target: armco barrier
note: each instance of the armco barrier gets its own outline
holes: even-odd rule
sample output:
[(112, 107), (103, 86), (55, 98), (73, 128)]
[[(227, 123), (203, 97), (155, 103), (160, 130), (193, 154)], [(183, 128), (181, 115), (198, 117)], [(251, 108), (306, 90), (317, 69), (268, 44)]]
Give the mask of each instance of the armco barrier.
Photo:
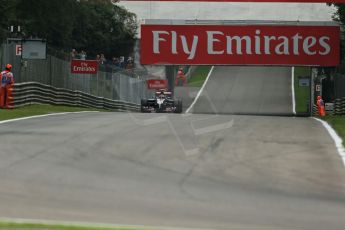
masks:
[(24, 83), (16, 83), (14, 87), (14, 107), (16, 108), (27, 105), (40, 103), (56, 105), (76, 106), (103, 109), (109, 110), (132, 111), (138, 111), (140, 107), (138, 104), (131, 103), (117, 100), (113, 100), (88, 94), (80, 91), (75, 91), (61, 88), (57, 88), (52, 86), (36, 82), (26, 82)]

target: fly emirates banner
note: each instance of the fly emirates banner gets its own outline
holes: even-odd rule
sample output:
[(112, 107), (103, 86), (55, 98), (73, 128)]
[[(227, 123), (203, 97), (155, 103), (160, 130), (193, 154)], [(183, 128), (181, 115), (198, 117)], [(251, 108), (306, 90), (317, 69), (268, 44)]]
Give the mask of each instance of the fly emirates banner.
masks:
[(323, 66), (335, 66), (339, 64), (340, 40), (340, 27), (335, 25), (327, 26), (271, 25), (152, 25), (148, 24), (146, 25), (141, 25), (141, 64), (171, 65), (178, 64), (244, 65), (300, 65)]

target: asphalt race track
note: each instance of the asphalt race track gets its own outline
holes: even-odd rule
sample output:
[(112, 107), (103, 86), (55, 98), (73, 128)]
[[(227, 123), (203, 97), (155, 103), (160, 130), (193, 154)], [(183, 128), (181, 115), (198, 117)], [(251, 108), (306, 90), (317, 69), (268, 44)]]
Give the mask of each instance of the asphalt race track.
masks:
[(292, 115), (291, 75), (291, 67), (256, 67), (220, 66), (215, 68), (202, 94), (193, 108), (193, 113), (213, 113), (226, 114), (279, 115)]
[[(80, 113), (36, 118), (0, 124), (0, 217), (92, 222), (211, 229), (260, 230), (342, 230), (345, 225), (345, 170), (335, 148), (333, 141), (321, 124), (312, 118), (211, 114), (183, 114), (97, 113)], [(291, 103), (279, 109), (276, 113), (284, 113), (291, 109)], [(226, 71), (226, 67), (216, 67), (214, 74)], [(219, 112), (226, 106), (213, 102)], [(287, 100), (291, 95), (291, 91), (285, 90)], [(209, 95), (218, 95), (207, 87)], [(226, 80), (222, 78), (219, 84), (224, 86)], [(209, 82), (215, 82), (213, 75)], [(227, 67), (233, 72), (233, 67)]]

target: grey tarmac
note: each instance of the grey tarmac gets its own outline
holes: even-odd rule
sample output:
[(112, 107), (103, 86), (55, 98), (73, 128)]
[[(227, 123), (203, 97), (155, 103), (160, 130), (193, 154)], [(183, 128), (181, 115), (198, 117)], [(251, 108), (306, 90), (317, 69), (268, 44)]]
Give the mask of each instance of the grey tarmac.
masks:
[[(182, 227), (212, 229), (259, 230), (342, 230), (345, 225), (345, 171), (331, 138), (319, 122), (311, 118), (217, 114), (151, 114), (129, 113), (83, 113), (51, 116), (0, 124), (0, 217), (41, 219), (65, 221)], [(287, 108), (279, 108), (279, 113), (292, 108), (290, 103)]]
[(291, 67), (275, 67), (271, 66), (267, 67), (255, 66), (220, 66), (215, 67), (209, 80), (201, 95), (191, 110), (193, 113), (220, 114), (267, 115), (293, 115), (291, 87)]

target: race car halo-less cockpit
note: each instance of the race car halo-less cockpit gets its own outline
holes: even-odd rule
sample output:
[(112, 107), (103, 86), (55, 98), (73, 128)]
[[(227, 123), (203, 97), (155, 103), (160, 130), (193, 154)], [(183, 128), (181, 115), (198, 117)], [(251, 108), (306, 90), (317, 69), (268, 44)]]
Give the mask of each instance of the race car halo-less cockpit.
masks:
[(146, 99), (141, 99), (141, 112), (165, 112), (182, 113), (182, 100), (178, 99), (174, 99), (172, 96), (172, 92), (164, 90), (160, 90), (156, 91), (155, 96), (154, 98)]

